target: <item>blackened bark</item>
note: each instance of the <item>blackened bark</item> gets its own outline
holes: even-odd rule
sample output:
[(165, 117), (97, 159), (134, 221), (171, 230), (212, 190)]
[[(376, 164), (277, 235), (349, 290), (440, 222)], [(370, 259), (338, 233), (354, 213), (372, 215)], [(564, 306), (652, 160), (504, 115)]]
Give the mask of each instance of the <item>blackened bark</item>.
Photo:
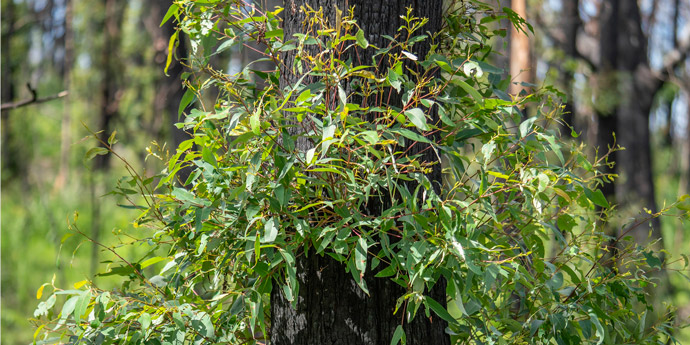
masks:
[[(596, 140), (596, 144), (598, 151), (598, 157), (602, 157), (609, 152), (609, 148), (612, 148), (616, 143), (616, 137), (613, 136), (617, 131), (616, 125), (617, 121), (615, 114), (597, 112)], [(615, 194), (616, 186), (612, 180), (606, 179), (605, 183), (600, 188), (603, 194), (610, 200), (615, 199)], [(615, 166), (607, 165), (600, 168), (601, 172), (608, 175), (615, 174), (617, 170)], [(619, 152), (611, 152), (607, 159), (608, 162), (616, 162), (616, 154)]]
[[(188, 57), (188, 53), (185, 39), (180, 39), (177, 48), (173, 51), (175, 55), (167, 71), (168, 76), (161, 75), (155, 82), (156, 93), (153, 102), (153, 108), (154, 116), (162, 123), (166, 123), (169, 130), (169, 140), (177, 147), (181, 142), (190, 138), (189, 134), (173, 125), (183, 120), (178, 113), (179, 103), (185, 92), (180, 80), (185, 68), (181, 61)], [(169, 38), (175, 33), (175, 22), (171, 19), (160, 28), (160, 24), (172, 2), (165, 0), (149, 1), (150, 9), (150, 14), (145, 23), (155, 49), (154, 62), (158, 69), (162, 71), (165, 67), (167, 59)]]
[[(14, 64), (11, 57), (10, 44), (13, 37), (16, 18), (14, 1), (8, 1), (2, 8), (2, 29), (1, 46), (2, 54), (0, 67), (2, 75), (1, 84), (1, 103), (5, 104), (13, 101), (15, 96)], [(2, 151), (3, 181), (15, 176), (26, 176), (25, 169), (27, 164), (21, 164), (26, 159), (20, 159), (20, 153), (13, 149), (13, 134), (10, 128), (10, 110), (2, 110), (1, 114), (2, 138)]]
[[(626, 34), (619, 36), (618, 43), (620, 52), (619, 59), (619, 69), (624, 71), (623, 75), (631, 78), (622, 81), (621, 98), (622, 102), (619, 108), (618, 117), (618, 133), (626, 133), (620, 137), (620, 144), (627, 149), (619, 152), (617, 163), (623, 178), (616, 193), (617, 202), (624, 204), (639, 205), (639, 199), (643, 202), (643, 206), (653, 211), (657, 211), (652, 173), (652, 161), (651, 157), (649, 119), (655, 95), (663, 83), (652, 73), (647, 57), (647, 39), (642, 31), (640, 11), (637, 1), (620, 1), (619, 32)], [(657, 217), (652, 224), (652, 241), (661, 237), (660, 222)], [(646, 242), (648, 230), (641, 226), (634, 234), (639, 243)]]
[[(446, 322), (432, 314), (430, 318), (424, 315), (424, 306), (420, 307), (412, 323), (403, 320), (403, 307), (394, 315), (396, 299), (405, 294), (405, 289), (387, 278), (374, 278), (375, 273), (368, 269), (365, 276), (370, 294), (369, 297), (360, 289), (350, 274), (345, 271), (345, 266), (327, 256), (321, 256), (312, 252), (307, 256), (300, 257), (297, 261), (297, 269), (300, 286), (297, 309), (293, 309), (276, 284), (271, 295), (271, 344), (328, 344), (339, 345), (362, 344), (389, 344), (397, 326), (403, 324), (406, 334), (408, 344), (450, 344), (450, 338), (445, 332)], [(445, 306), (445, 284), (439, 282), (430, 293), (432, 298)]]
[[(604, 186), (602, 190), (607, 197), (614, 197), (618, 205), (629, 205), (637, 208), (644, 207), (656, 212), (650, 143), (649, 117), (653, 102), (654, 96), (661, 86), (661, 82), (651, 71), (647, 57), (647, 39), (642, 30), (640, 10), (636, 1), (614, 0), (603, 1), (599, 15), (600, 59), (597, 74), (600, 92), (607, 92), (609, 97), (615, 97), (616, 105), (605, 112), (599, 112), (598, 145), (601, 153), (614, 144), (612, 130), (616, 133), (616, 144), (626, 149), (617, 152), (611, 157), (615, 164), (614, 171), (621, 177), (615, 187), (611, 184)], [(640, 225), (632, 234), (640, 244), (647, 242), (648, 229)], [(652, 222), (652, 240), (660, 238), (660, 222), (655, 218)]]
[[(618, 53), (617, 45), (612, 43), (617, 41), (618, 0), (610, 0), (602, 3), (600, 7), (599, 18), (599, 64), (596, 78), (597, 88), (600, 90), (610, 89), (608, 88), (616, 83), (611, 80), (615, 78), (615, 71)], [(616, 126), (617, 120), (617, 110), (615, 107), (605, 112), (601, 110), (597, 110), (597, 118), (598, 124), (597, 129), (596, 142), (600, 157), (608, 152), (610, 148), (615, 146), (614, 134), (617, 130)], [(616, 186), (612, 183), (607, 183), (602, 186), (601, 190), (606, 197), (610, 199), (615, 198), (615, 190)], [(608, 174), (616, 174), (616, 169), (611, 166), (605, 166), (602, 172)], [(613, 152), (608, 158), (609, 161), (616, 161), (616, 152)], [(596, 97), (604, 97), (604, 95), (600, 94)]]
[[(368, 268), (364, 278), (370, 293), (369, 297), (361, 290), (342, 264), (326, 256), (319, 256), (306, 247), (305, 252), (297, 257), (298, 280), (300, 285), (296, 309), (292, 308), (276, 283), (271, 294), (271, 322), (270, 343), (275, 345), (296, 344), (389, 344), (397, 326), (402, 324), (405, 330), (408, 344), (450, 344), (450, 338), (445, 332), (446, 322), (434, 315), (426, 317), (422, 306), (412, 322), (403, 321), (403, 308), (393, 315), (397, 298), (404, 294), (405, 289), (387, 278), (374, 278), (375, 272)], [(336, 7), (344, 11), (349, 6), (354, 6), (354, 16), (371, 44), (381, 47), (387, 46), (389, 42), (382, 35), (395, 36), (402, 21), (399, 16), (405, 14), (407, 7), (413, 7), (415, 16), (429, 18), (429, 23), (422, 29), (433, 33), (440, 29), (442, 22), (442, 0), (424, 1), (307, 0), (303, 1), (285, 0), (284, 29), (286, 40), (301, 30), (304, 14), (300, 12), (300, 7), (307, 4), (315, 9), (322, 8), (326, 17), (334, 24)], [(282, 72), (281, 86), (292, 85), (301, 77), (292, 73), (291, 68), (294, 55), (287, 54)], [(428, 294), (442, 305), (446, 305), (445, 281), (441, 278)], [(350, 57), (355, 64), (372, 64), (373, 50), (360, 50)], [(418, 144), (410, 149), (410, 154), (423, 152), (421, 160), (431, 162), (438, 160), (431, 151)], [(415, 45), (412, 52), (422, 60), (430, 50), (429, 45), (423, 42)], [(436, 164), (429, 178), (435, 185), (440, 185), (441, 177), (440, 164)], [(400, 103), (400, 95), (393, 93), (389, 104)], [(300, 149), (307, 149), (310, 143), (297, 141)], [(365, 211), (380, 212), (380, 205)]]
[[(124, 66), (121, 62), (120, 55), (121, 30), (127, 3), (122, 1), (112, 0), (105, 0), (104, 3), (105, 8), (104, 19), (103, 44), (101, 54), (101, 68), (103, 72), (101, 83), (100, 116), (98, 130), (102, 130), (106, 138), (111, 134), (113, 122), (119, 117), (119, 102), (122, 95), (121, 89), (122, 85), (122, 77)], [(109, 161), (110, 155), (99, 155), (94, 158), (94, 167), (99, 170), (106, 169)]]

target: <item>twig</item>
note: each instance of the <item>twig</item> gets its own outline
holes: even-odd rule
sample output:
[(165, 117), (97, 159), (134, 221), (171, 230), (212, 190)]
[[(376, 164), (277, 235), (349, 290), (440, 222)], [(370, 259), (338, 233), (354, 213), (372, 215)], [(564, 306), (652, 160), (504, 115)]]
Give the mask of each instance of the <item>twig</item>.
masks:
[(8, 110), (15, 109), (32, 104), (42, 103), (67, 96), (69, 93), (66, 89), (56, 94), (50, 96), (44, 97), (39, 98), (35, 89), (31, 87), (31, 85), (27, 83), (27, 87), (32, 94), (31, 98), (15, 102), (7, 103), (1, 105), (0, 110)]

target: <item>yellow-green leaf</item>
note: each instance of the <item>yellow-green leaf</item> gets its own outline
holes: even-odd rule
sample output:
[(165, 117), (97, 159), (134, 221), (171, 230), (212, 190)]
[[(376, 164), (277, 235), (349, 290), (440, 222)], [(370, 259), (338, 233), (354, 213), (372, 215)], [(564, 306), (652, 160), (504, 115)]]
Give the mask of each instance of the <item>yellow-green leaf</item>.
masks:
[(259, 114), (260, 113), (256, 112), (250, 116), (250, 123), (251, 129), (254, 134), (258, 135), (260, 134), (259, 119)]
[(109, 145), (113, 145), (119, 141), (115, 138), (117, 131), (113, 131), (109, 138), (108, 139), (108, 143)]
[(357, 45), (364, 49), (366, 49), (367, 48), (369, 44), (364, 35), (364, 34), (363, 30), (360, 29), (356, 34), (356, 39)]
[(42, 284), (37, 291), (36, 295), (36, 299), (41, 299), (43, 293), (44, 287), (48, 284)]
[(154, 258), (150, 258), (144, 261), (140, 264), (142, 269), (147, 267), (164, 260), (169, 259), (165, 257), (152, 257)]
[(167, 71), (170, 65), (174, 54), (173, 50), (175, 46), (176, 41), (179, 31), (176, 31), (171, 37), (169, 41), (168, 48), (168, 53), (166, 61), (166, 65), (164, 69), (164, 73), (168, 76)]
[(172, 4), (166, 13), (159, 26), (160, 27), (162, 27), (169, 19), (171, 17), (174, 15), (177, 16), (177, 14), (180, 8), (179, 7), (177, 4)]
[(89, 150), (88, 150), (86, 154), (84, 159), (88, 161), (89, 160), (93, 159), (96, 155), (104, 155), (108, 153), (108, 149), (101, 147), (95, 147)]
[(75, 289), (78, 289), (85, 285), (88, 281), (87, 280), (84, 280), (77, 282), (73, 285)]

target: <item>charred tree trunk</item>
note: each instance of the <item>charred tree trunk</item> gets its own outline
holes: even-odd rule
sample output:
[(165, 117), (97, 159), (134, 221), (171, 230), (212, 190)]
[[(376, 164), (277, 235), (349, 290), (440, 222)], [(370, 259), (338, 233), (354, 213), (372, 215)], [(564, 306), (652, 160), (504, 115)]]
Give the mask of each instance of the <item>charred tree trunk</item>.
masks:
[[(122, 95), (121, 89), (122, 85), (122, 72), (124, 67), (120, 60), (120, 54), (121, 30), (127, 3), (122, 1), (112, 0), (105, 0), (104, 4), (105, 8), (104, 19), (103, 44), (101, 54), (101, 68), (103, 72), (101, 83), (100, 112), (99, 123), (97, 129), (103, 131), (103, 136), (107, 137), (111, 134), (113, 122), (119, 117), (119, 102)], [(99, 155), (94, 158), (94, 165), (97, 170), (102, 170), (106, 169), (108, 164), (110, 155)]]
[[(594, 79), (598, 93), (596, 96), (598, 100), (604, 97), (617, 97), (609, 90), (615, 90), (615, 70), (617, 65), (618, 51), (618, 46), (612, 42), (617, 42), (618, 38), (618, 0), (608, 0), (601, 4), (599, 15), (599, 66), (597, 66), (597, 74)], [(617, 130), (616, 126), (617, 122), (617, 110), (615, 106), (608, 109), (603, 109), (597, 106), (597, 119), (598, 123), (596, 137), (596, 145), (598, 149), (598, 156), (601, 157), (607, 153), (609, 149), (616, 145), (614, 134)], [(602, 186), (601, 190), (606, 197), (614, 200), (616, 187), (614, 183), (607, 183)], [(606, 166), (602, 171), (607, 174), (615, 174), (617, 169), (612, 166)], [(616, 152), (612, 152), (608, 159), (609, 161), (613, 162), (617, 161)]]
[[(2, 22), (3, 30), (1, 40), (2, 59), (1, 66), (2, 79), (1, 82), (1, 103), (5, 104), (13, 101), (15, 96), (14, 66), (10, 52), (10, 43), (15, 30), (15, 6), (14, 1), (8, 1), (2, 8)], [(22, 171), (22, 165), (17, 153), (12, 147), (13, 145), (12, 140), (13, 134), (10, 128), (10, 110), (2, 110), (0, 123), (2, 128), (2, 151), (3, 181), (15, 176), (26, 176)]]
[[(155, 96), (153, 102), (153, 114), (167, 128), (169, 141), (176, 147), (184, 140), (189, 139), (189, 135), (181, 129), (177, 128), (174, 124), (181, 121), (178, 111), (179, 103), (185, 92), (180, 80), (185, 68), (181, 62), (188, 57), (188, 53), (185, 40), (180, 38), (178, 47), (173, 51), (174, 57), (167, 71), (168, 76), (161, 75), (155, 82)], [(170, 20), (161, 27), (160, 24), (172, 2), (165, 0), (150, 1), (150, 15), (145, 20), (145, 25), (151, 37), (155, 51), (154, 62), (158, 69), (162, 71), (165, 67), (168, 53), (168, 44), (170, 37), (176, 32), (174, 21)]]
[[(394, 315), (396, 300), (406, 292), (402, 287), (388, 279), (374, 278), (375, 272), (368, 268), (364, 277), (370, 292), (369, 297), (362, 291), (342, 264), (326, 256), (321, 256), (306, 248), (304, 254), (297, 257), (297, 274), (300, 287), (295, 310), (276, 284), (271, 295), (271, 326), (270, 343), (275, 345), (298, 344), (389, 344), (397, 325), (403, 325), (407, 336), (407, 344), (450, 344), (450, 337), (445, 333), (446, 323), (436, 316), (426, 317), (421, 310), (410, 324), (403, 320), (403, 312)], [(406, 7), (412, 6), (415, 16), (430, 18), (423, 31), (436, 32), (441, 28), (442, 0), (420, 1), (309, 0), (305, 1), (287, 0), (284, 7), (284, 37), (288, 39), (301, 30), (304, 14), (300, 12), (300, 7), (309, 4), (313, 9), (323, 8), (325, 16), (329, 18), (330, 23), (334, 23), (336, 7), (345, 12), (347, 6), (354, 6), (354, 15), (367, 36), (368, 41), (377, 46), (383, 47), (389, 44), (383, 35), (395, 36), (401, 23), (400, 15), (405, 14)], [(428, 294), (444, 305), (446, 301), (445, 282), (441, 279)], [(352, 57), (355, 63), (370, 64), (373, 52), (360, 50), (357, 57)], [(292, 85), (300, 76), (292, 74), (289, 67), (282, 72), (282, 85)], [(429, 52), (429, 46), (419, 42), (412, 53), (422, 58)], [(440, 171), (436, 168), (428, 177), (440, 185)], [(368, 212), (380, 212), (380, 206), (369, 206)], [(287, 67), (294, 57), (288, 54), (285, 58)], [(436, 158), (427, 156), (422, 158), (431, 161)]]
[[(600, 124), (610, 125), (609, 121), (615, 123), (616, 143), (626, 149), (616, 152), (614, 159), (616, 163), (615, 170), (620, 177), (614, 191), (604, 188), (604, 192), (608, 195), (614, 194), (619, 205), (629, 205), (637, 208), (646, 207), (654, 212), (657, 208), (654, 193), (654, 183), (652, 177), (652, 162), (650, 146), (649, 116), (655, 95), (661, 86), (661, 82), (652, 72), (647, 59), (647, 39), (642, 31), (640, 11), (636, 1), (609, 0), (602, 3), (600, 35), (601, 63), (599, 67), (599, 75), (605, 78), (604, 86), (613, 91), (609, 96), (615, 97), (616, 105), (608, 116), (599, 116)], [(641, 244), (647, 242), (648, 227), (641, 226), (633, 231), (634, 238)], [(600, 126), (600, 144), (606, 143), (611, 146), (614, 142), (608, 128)], [(652, 240), (661, 238), (661, 226), (656, 218), (652, 223)]]

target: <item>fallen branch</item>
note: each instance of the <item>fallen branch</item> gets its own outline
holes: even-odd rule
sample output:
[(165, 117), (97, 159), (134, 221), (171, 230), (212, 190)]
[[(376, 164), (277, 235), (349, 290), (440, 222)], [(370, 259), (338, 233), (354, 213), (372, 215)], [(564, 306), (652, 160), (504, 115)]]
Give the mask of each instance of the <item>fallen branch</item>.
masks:
[(2, 104), (0, 108), (2, 111), (14, 109), (32, 104), (42, 103), (67, 96), (69, 93), (66, 89), (54, 95), (39, 98), (35, 89), (32, 88), (30, 84), (27, 84), (27, 87), (32, 94), (31, 98), (20, 101)]

